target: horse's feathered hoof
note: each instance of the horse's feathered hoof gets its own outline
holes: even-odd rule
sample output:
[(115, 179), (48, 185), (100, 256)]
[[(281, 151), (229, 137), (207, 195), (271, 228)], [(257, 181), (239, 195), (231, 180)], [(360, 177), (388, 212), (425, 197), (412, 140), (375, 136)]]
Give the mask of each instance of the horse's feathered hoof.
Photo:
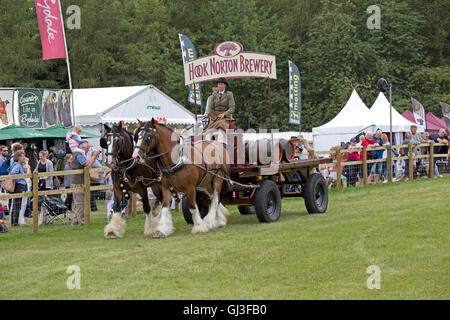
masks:
[(163, 233), (159, 231), (157, 231), (153, 234), (152, 238), (157, 239), (166, 238), (166, 235)]
[(110, 232), (104, 236), (108, 239), (116, 239), (121, 238), (123, 237), (119, 234), (115, 232)]

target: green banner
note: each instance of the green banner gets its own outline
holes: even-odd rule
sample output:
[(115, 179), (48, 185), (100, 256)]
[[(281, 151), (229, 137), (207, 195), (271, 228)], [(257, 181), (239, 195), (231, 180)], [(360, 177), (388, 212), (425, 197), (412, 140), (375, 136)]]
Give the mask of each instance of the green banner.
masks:
[(42, 105), (43, 89), (20, 89), (18, 93), (19, 111), (19, 125), (23, 127), (32, 128), (43, 128), (42, 117)]

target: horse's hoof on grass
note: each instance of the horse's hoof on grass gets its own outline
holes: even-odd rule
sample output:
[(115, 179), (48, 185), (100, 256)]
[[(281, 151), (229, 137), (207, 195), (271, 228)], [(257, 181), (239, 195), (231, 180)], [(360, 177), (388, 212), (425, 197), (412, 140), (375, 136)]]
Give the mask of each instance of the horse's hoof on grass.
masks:
[(205, 233), (209, 231), (208, 227), (205, 225), (198, 225), (193, 227), (191, 232), (193, 233), (191, 234)]
[(166, 235), (163, 233), (159, 231), (157, 231), (153, 234), (152, 238), (157, 239), (166, 238)]
[(104, 236), (108, 239), (117, 239), (122, 237), (117, 235), (116, 234), (112, 232), (105, 235), (107, 236)]

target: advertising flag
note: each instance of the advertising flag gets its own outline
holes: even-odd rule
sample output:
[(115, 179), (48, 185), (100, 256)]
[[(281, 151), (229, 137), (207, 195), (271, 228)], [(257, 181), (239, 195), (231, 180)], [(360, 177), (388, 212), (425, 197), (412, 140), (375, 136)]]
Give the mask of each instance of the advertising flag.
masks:
[[(180, 44), (181, 45), (183, 62), (184, 63), (188, 62), (192, 60), (197, 59), (197, 53), (195, 48), (192, 42), (189, 37), (183, 34), (179, 34)], [(195, 103), (200, 106), (202, 105), (201, 90), (201, 85), (197, 83), (189, 85), (189, 95), (188, 99), (190, 103)], [(195, 90), (193, 89), (195, 84)]]
[(440, 102), (442, 109), (442, 113), (446, 123), (448, 131), (450, 132), (450, 105), (446, 103), (442, 102)]
[(63, 29), (60, 6), (59, 0), (35, 0), (35, 5), (43, 52), (43, 60), (66, 58), (65, 46)]
[(417, 100), (413, 98), (411, 98), (412, 103), (413, 107), (413, 113), (417, 124), (425, 127), (426, 129), (425, 112), (423, 105)]
[(300, 74), (297, 66), (291, 61), (289, 61), (289, 85), (290, 83), (289, 92), (289, 124), (295, 124), (300, 125), (301, 121), (301, 83)]

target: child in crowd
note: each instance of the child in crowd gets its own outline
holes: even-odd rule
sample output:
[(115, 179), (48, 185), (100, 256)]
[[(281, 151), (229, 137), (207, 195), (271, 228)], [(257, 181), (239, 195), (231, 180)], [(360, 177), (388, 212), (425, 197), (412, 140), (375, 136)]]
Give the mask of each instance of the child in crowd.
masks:
[(81, 126), (77, 125), (73, 127), (73, 132), (68, 132), (66, 136), (66, 141), (67, 141), (72, 152), (72, 153), (77, 152), (84, 154), (83, 150), (79, 148), (79, 144), (87, 141), (88, 140), (81, 139), (81, 134), (82, 130)]

